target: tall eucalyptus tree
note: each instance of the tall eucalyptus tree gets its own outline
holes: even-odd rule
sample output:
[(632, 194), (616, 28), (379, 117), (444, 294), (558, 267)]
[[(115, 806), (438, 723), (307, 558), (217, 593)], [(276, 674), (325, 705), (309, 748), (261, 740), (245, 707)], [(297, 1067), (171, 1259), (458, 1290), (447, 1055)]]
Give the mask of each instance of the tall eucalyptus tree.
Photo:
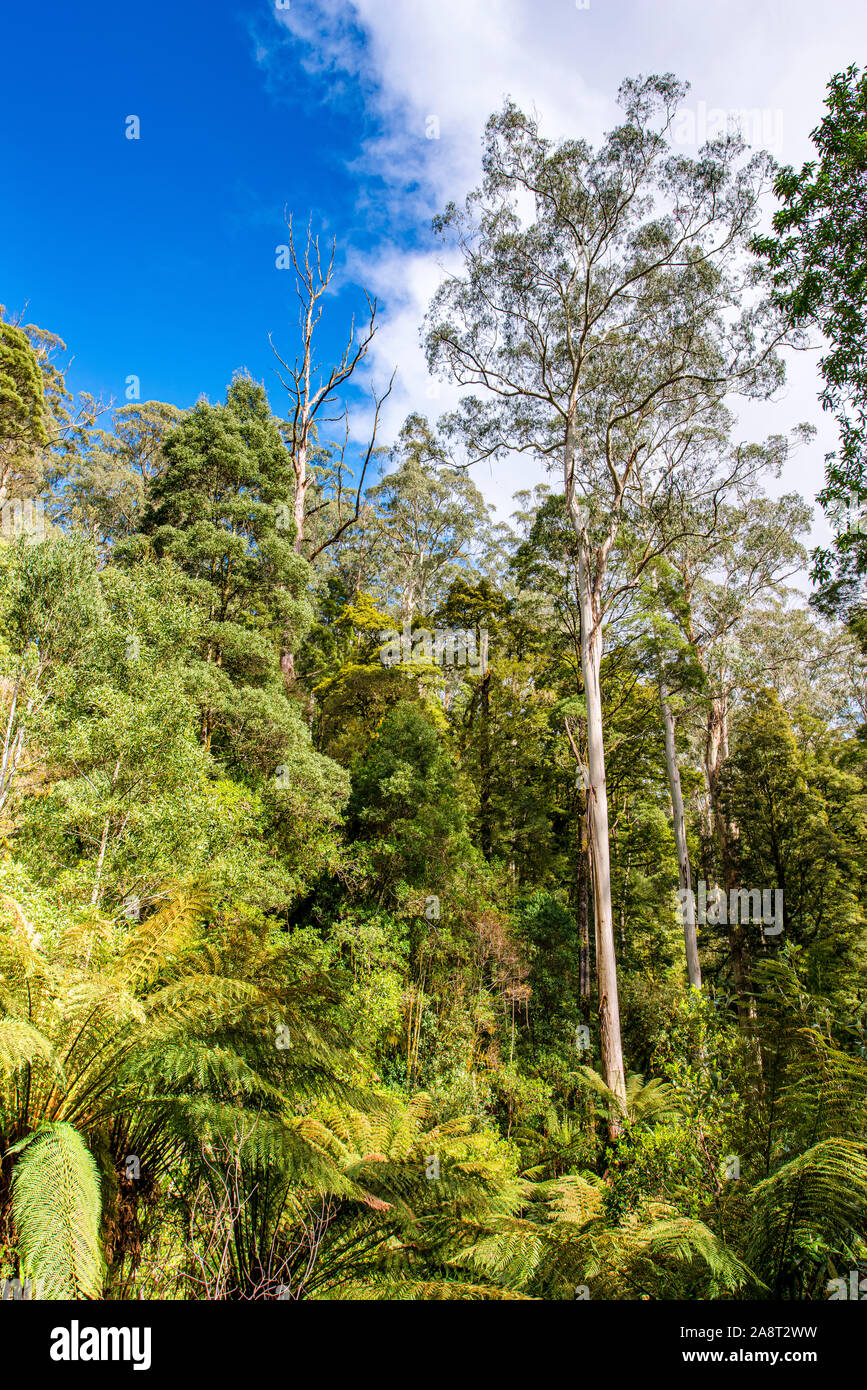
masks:
[(670, 74), (625, 82), (619, 91), (626, 118), (595, 152), (580, 138), (555, 143), (541, 135), (536, 122), (509, 103), (487, 123), (481, 184), (461, 211), (452, 203), (434, 225), (445, 235), (455, 235), (463, 257), (463, 271), (443, 280), (426, 322), (429, 366), (479, 394), (466, 394), (452, 421), (476, 459), (520, 451), (562, 469), (564, 496), (577, 540), (583, 671), (587, 705), (594, 890), (600, 946), (598, 981), (603, 1062), (608, 1086), (622, 1103), (625, 1091), (611, 899), (608, 819), (600, 678), (604, 623), (612, 599), (608, 575), (612, 550), (625, 529), (633, 536), (627, 584), (634, 584), (662, 545), (657, 528), (645, 524), (656, 500), (678, 488), (695, 433), (714, 424), (732, 392), (763, 398), (781, 381), (783, 368), (774, 350), (784, 334), (777, 312), (750, 291), (756, 277), (745, 251), (756, 222), (757, 204), (771, 172), (767, 155), (745, 157), (742, 139), (733, 133), (708, 143), (694, 160), (672, 146), (671, 127), (687, 89)]

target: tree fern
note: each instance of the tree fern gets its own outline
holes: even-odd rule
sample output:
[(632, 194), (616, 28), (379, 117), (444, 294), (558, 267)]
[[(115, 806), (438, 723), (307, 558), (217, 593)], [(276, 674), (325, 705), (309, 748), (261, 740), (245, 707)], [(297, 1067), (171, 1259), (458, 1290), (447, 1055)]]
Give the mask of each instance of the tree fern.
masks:
[(667, 1115), (676, 1115), (678, 1110), (672, 1086), (660, 1078), (652, 1078), (647, 1084), (639, 1073), (629, 1073), (627, 1078), (625, 1102), (622, 1103), (597, 1072), (588, 1066), (578, 1067), (578, 1081), (605, 1100), (608, 1108), (618, 1108), (631, 1123), (647, 1122), (651, 1123)]
[(750, 1193), (751, 1217), (747, 1247), (749, 1260), (772, 1281), (778, 1297), (790, 1279), (786, 1270), (801, 1248), (816, 1248), (851, 1259), (857, 1258), (853, 1252), (867, 1228), (867, 1145), (849, 1140), (826, 1138), (789, 1162), (754, 1187)]

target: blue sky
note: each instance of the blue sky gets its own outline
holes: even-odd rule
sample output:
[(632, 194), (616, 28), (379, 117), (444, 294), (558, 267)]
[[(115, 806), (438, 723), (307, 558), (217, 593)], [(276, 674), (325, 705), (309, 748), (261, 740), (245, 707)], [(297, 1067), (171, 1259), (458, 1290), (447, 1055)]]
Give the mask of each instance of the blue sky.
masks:
[[(122, 398), (127, 374), (140, 376), (142, 396), (191, 405), (201, 392), (219, 397), (235, 367), (246, 365), (260, 378), (270, 372), (269, 329), (288, 341), (293, 314), (290, 278), (275, 269), (274, 246), (281, 238), (283, 204), (287, 202), (305, 217), (312, 208), (345, 237), (363, 236), (354, 219), (355, 190), (345, 168), (344, 121), (334, 103), (321, 103), (298, 65), (279, 92), (271, 91), (255, 58), (248, 14), (229, 6), (101, 4), (15, 8), (5, 25), (7, 54), (38, 54), (35, 64), (15, 60), (4, 64), (6, 111), (15, 112), (18, 137), (6, 150), (1, 243), (2, 299), (13, 313), (28, 303), (27, 318), (62, 335), (74, 356), (73, 385)], [(126, 116), (140, 117), (141, 139), (126, 139)]]
[[(74, 358), (70, 384), (122, 403), (126, 376), (139, 376), (142, 396), (190, 406), (202, 392), (217, 400), (238, 366), (265, 381), (278, 412), (284, 405), (266, 335), (292, 355), (296, 315), (290, 275), (275, 268), (275, 246), (284, 241), (283, 206), (339, 240), (339, 287), (327, 306), (322, 356), (336, 350), (363, 283), (381, 298), (383, 326), (362, 387), (385, 382), (396, 364), (400, 375), (385, 420), (387, 439), (412, 407), (434, 415), (450, 403), (449, 389), (429, 383), (418, 345), (419, 321), (441, 271), (442, 255), (429, 230), (429, 217), (449, 197), (462, 197), (477, 176), (481, 126), (506, 93), (538, 110), (547, 131), (596, 139), (616, 120), (615, 92), (623, 76), (670, 69), (693, 83), (687, 115), (698, 131), (714, 110), (752, 109), (777, 158), (796, 164), (810, 155), (808, 133), (820, 117), (827, 78), (849, 62), (867, 62), (867, 5), (854, 0), (730, 0), (722, 7), (690, 0), (556, 0), (291, 0), (291, 6), (262, 3), (57, 4), (50, 3), (7, 10), (4, 26), (5, 175), (0, 206), (0, 303), (64, 337)], [(743, 430), (760, 436), (808, 419), (823, 427), (817, 445), (792, 463), (783, 484), (813, 495), (821, 484), (822, 456), (834, 441), (815, 404), (816, 374), (813, 362), (799, 358), (780, 402), (744, 413)], [(499, 505), (529, 480), (518, 463), (477, 479)], [(141, 139), (125, 139), (127, 116), (140, 117)], [(364, 430), (366, 398), (360, 394), (356, 425)]]

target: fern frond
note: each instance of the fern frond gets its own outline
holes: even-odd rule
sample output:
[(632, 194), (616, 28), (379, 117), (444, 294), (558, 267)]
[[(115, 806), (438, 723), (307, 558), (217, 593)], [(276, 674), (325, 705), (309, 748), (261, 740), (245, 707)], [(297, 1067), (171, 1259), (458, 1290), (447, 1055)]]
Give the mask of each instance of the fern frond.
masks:
[(832, 1251), (847, 1252), (863, 1234), (867, 1221), (867, 1145), (852, 1140), (831, 1138), (823, 1140), (781, 1167), (769, 1177), (754, 1186), (751, 1192), (752, 1217), (747, 1256), (752, 1264), (775, 1277), (781, 1268), (792, 1243), (803, 1239), (809, 1242), (818, 1239)]
[(56, 1071), (62, 1084), (63, 1072), (50, 1040), (24, 1019), (3, 1016), (0, 1020), (0, 1071), (10, 1077), (14, 1075), (24, 1067), (42, 1064)]
[(16, 1158), (12, 1182), (12, 1212), (23, 1267), (36, 1282), (43, 1298), (55, 1300), (98, 1298), (102, 1291), (103, 1265), (99, 1237), (101, 1207), (100, 1180), (95, 1161), (77, 1130), (64, 1122), (42, 1126), (7, 1152)]

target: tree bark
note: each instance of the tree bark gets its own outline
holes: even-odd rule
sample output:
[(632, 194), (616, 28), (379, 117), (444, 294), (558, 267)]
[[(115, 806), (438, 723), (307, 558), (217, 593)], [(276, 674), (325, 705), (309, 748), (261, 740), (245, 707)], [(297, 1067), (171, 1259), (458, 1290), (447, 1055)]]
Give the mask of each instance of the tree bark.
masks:
[(588, 1011), (591, 994), (592, 974), (590, 951), (589, 917), (590, 913), (590, 877), (589, 824), (587, 798), (582, 795), (582, 812), (580, 818), (580, 839), (577, 872), (577, 910), (579, 933), (579, 996), (583, 1012)]
[[(680, 774), (676, 753), (675, 720), (665, 684), (661, 681), (659, 689), (665, 734), (665, 752), (673, 815), (673, 824), (678, 860), (679, 883), (682, 892), (692, 894), (692, 883), (687, 841), (685, 815)], [(694, 899), (688, 898), (684, 903), (693, 902), (692, 911), (688, 911), (685, 904), (682, 914), (688, 978), (690, 986), (700, 990), (702, 986), (702, 981), (697, 942), (696, 917)]]
[[(602, 628), (596, 612), (584, 547), (581, 543), (579, 563), (582, 668), (587, 712), (590, 820), (595, 917), (598, 941), (597, 968), (601, 1049), (605, 1081), (625, 1111), (625, 1081), (621, 1032), (611, 888), (608, 814), (601, 689)], [(612, 1111), (609, 1120), (609, 1130), (613, 1139), (622, 1131), (622, 1116)]]
[[(718, 850), (722, 886), (729, 903), (731, 890), (739, 886), (732, 846), (732, 829), (719, 791), (722, 769), (728, 755), (728, 708), (725, 696), (714, 695), (708, 712), (705, 748), (705, 776), (707, 785), (711, 823)], [(749, 949), (744, 924), (728, 922), (729, 958), (736, 992), (739, 1022), (746, 1031), (752, 1031), (755, 1019), (755, 1006), (749, 995)]]
[[(592, 966), (589, 942), (591, 862), (590, 839), (590, 801), (582, 779), (579, 800), (579, 847), (576, 865), (575, 892), (576, 909), (579, 933), (579, 996), (582, 1016), (589, 1023), (592, 976)], [(568, 717), (564, 721), (567, 735), (579, 770), (584, 767), (578, 743), (574, 739)], [(587, 742), (584, 721), (579, 720), (579, 740), (582, 745)]]

